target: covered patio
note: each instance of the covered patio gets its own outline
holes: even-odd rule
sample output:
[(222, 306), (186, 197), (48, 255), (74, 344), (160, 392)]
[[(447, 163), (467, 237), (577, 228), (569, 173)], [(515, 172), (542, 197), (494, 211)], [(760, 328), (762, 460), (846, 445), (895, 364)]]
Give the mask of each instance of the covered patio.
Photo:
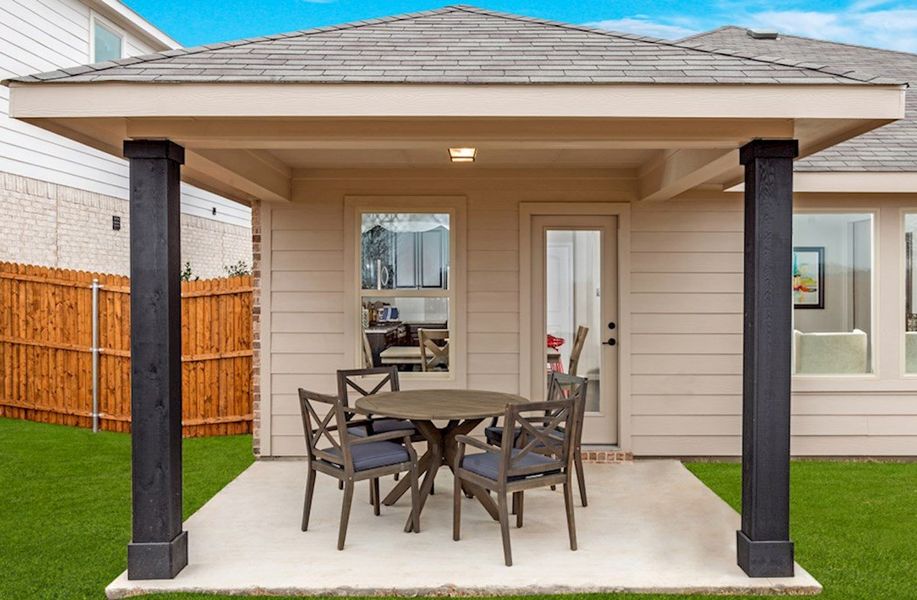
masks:
[(438, 493), (429, 499), (422, 518), (420, 535), (401, 532), (410, 504), (406, 497), (376, 518), (366, 500), (368, 484), (358, 485), (345, 552), (335, 551), (341, 492), (330, 478), (318, 480), (311, 529), (304, 533), (298, 530), (306, 468), (302, 461), (262, 461), (254, 464), (184, 523), (193, 541), (189, 548), (189, 566), (171, 580), (129, 580), (126, 571), (105, 589), (110, 598), (164, 591), (283, 595), (488, 595), (613, 592), (746, 594), (751, 593), (817, 594), (822, 588), (817, 581), (797, 564), (793, 577), (748, 578), (735, 562), (735, 530), (739, 525), (739, 516), (677, 461), (663, 460), (614, 465), (586, 465), (591, 505), (576, 510), (579, 550), (569, 551), (563, 519), (563, 499), (560, 491), (536, 490), (527, 494), (527, 521), (522, 529), (513, 529), (515, 561), (513, 568), (503, 566), (499, 527), (475, 501), (465, 498), (463, 538), (457, 542), (451, 540), (451, 479), (444, 469), (437, 481)]
[[(790, 392), (793, 160), (902, 117), (904, 88), (896, 82), (811, 66), (772, 62), (460, 7), (183, 51), (25, 78), (12, 82), (11, 115), (129, 159), (131, 168), (133, 531), (125, 573), (108, 590), (112, 597), (159, 589), (265, 593), (527, 593), (555, 591), (817, 591), (818, 584), (795, 563), (789, 525)], [(352, 197), (364, 205), (432, 212), (451, 202), (457, 233), (449, 281), (451, 370), (430, 380), (417, 373), (405, 388), (489, 389), (533, 398), (533, 376), (545, 363), (530, 360), (529, 348), (544, 349), (530, 317), (531, 251), (523, 219), (567, 206), (586, 220), (596, 212), (615, 218), (618, 317), (601, 327), (614, 377), (615, 448), (631, 452), (635, 435), (632, 407), (636, 266), (631, 265), (631, 217), (642, 211), (645, 244), (661, 244), (652, 208), (675, 199), (681, 213), (668, 218), (686, 243), (660, 258), (686, 257), (677, 273), (649, 264), (654, 281), (692, 281), (715, 253), (730, 284), (745, 285), (716, 299), (744, 307), (718, 321), (703, 307), (694, 315), (645, 313), (641, 319), (644, 364), (658, 362), (675, 342), (656, 322), (678, 328), (678, 363), (697, 350), (695, 336), (716, 325), (721, 354), (741, 354), (741, 375), (727, 375), (726, 386), (741, 386), (742, 519), (675, 461), (589, 467), (590, 507), (576, 510), (580, 550), (565, 549), (559, 493), (532, 493), (526, 527), (513, 531), (519, 564), (507, 570), (499, 560), (499, 530), (483, 511), (468, 508), (465, 540), (449, 541), (448, 493), (431, 497), (419, 536), (400, 533), (408, 508), (400, 503), (377, 518), (357, 503), (345, 552), (333, 551), (339, 492), (324, 479), (317, 484), (314, 530), (302, 534), (297, 526), (305, 468), (301, 462), (259, 461), (183, 525), (182, 518), (179, 182), (183, 179), (253, 206), (265, 227), (257, 236), (256, 452), (266, 457), (303, 455), (304, 449), (295, 393), (300, 386), (331, 394), (336, 370), (360, 365), (360, 292)], [(724, 192), (744, 185), (743, 224), (720, 239), (710, 252), (694, 252), (723, 220)], [(685, 304), (682, 289), (663, 288), (654, 298), (659, 307)], [(447, 149), (476, 147), (474, 164), (451, 164)], [(689, 391), (678, 377), (656, 377), (670, 397)], [(485, 66), (521, 58), (540, 75)], [(708, 218), (682, 226), (698, 200)], [(547, 556), (531, 554), (541, 540), (549, 547), (555, 539), (557, 551)], [(560, 65), (574, 55), (581, 68), (574, 73)], [(532, 36), (557, 46), (550, 52), (537, 49)], [(418, 60), (443, 67), (427, 76)], [(399, 51), (416, 55), (392, 68)], [(446, 29), (450, 39), (429, 48)], [(474, 64), (453, 75), (452, 64)], [(587, 67), (605, 75), (582, 76)]]

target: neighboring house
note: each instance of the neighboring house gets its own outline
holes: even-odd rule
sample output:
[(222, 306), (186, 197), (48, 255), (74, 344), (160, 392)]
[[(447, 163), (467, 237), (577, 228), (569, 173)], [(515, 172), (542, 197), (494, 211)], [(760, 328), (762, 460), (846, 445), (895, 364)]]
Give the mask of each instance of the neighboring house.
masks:
[[(63, 137), (8, 117), (8, 90), (0, 87), (0, 260), (74, 269), (126, 274), (128, 269), (128, 170), (123, 160)], [(117, 0), (7, 0), (0, 4), (0, 79), (178, 48), (179, 44)], [(193, 274), (204, 277), (225, 276), (224, 267), (242, 261), (251, 266), (250, 210), (245, 206), (190, 185), (182, 185), (183, 261), (190, 262)]]
[[(856, 173), (839, 189), (793, 191), (793, 157), (807, 157), (905, 117), (906, 77), (869, 73), (819, 57), (786, 59), (726, 48), (712, 49), (459, 6), (208, 46), (12, 79), (12, 115), (131, 159), (132, 205), (144, 211), (144, 224), (131, 237), (152, 251), (132, 256), (132, 266), (147, 275), (132, 297), (132, 354), (142, 376), (132, 377), (135, 529), (128, 560), (131, 578), (173, 577), (186, 563), (188, 539), (181, 529), (180, 384), (177, 299), (173, 194), (180, 179), (203, 181), (225, 196), (254, 203), (255, 449), (260, 456), (303, 455), (304, 441), (297, 388), (334, 393), (336, 370), (372, 363), (401, 365), (403, 388), (478, 388), (543, 398), (547, 364), (568, 366), (575, 328), (589, 327), (577, 371), (591, 379), (583, 440), (593, 447), (637, 455), (741, 455), (743, 459), (743, 518), (737, 541), (738, 564), (750, 574), (769, 577), (793, 572), (789, 528), (789, 456), (796, 455), (917, 455), (917, 373), (911, 371), (909, 223), (917, 206), (914, 189), (878, 194), (857, 188), (861, 179), (898, 183), (910, 175)], [(421, 373), (421, 329), (446, 330), (449, 351)], [(549, 335), (566, 339), (558, 351), (548, 347)]]

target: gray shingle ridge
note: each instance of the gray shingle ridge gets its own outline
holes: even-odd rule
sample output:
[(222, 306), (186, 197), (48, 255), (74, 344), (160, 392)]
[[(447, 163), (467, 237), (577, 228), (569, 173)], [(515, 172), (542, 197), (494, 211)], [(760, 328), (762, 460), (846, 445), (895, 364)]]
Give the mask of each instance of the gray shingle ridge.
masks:
[[(781, 34), (776, 40), (759, 40), (746, 35), (746, 28), (738, 26), (726, 26), (691, 37), (695, 41), (725, 47), (741, 48), (758, 54), (780, 54), (806, 60), (822, 66), (830, 64), (852, 66), (865, 71), (882, 73), (917, 83), (917, 53), (906, 52), (792, 35)], [(908, 93), (905, 98), (905, 116), (901, 119), (825, 149), (796, 162), (795, 169), (803, 172), (917, 173), (917, 95)]]
[[(854, 49), (873, 51), (901, 55), (912, 58), (917, 58), (917, 54), (901, 50), (891, 49), (839, 41), (833, 40), (826, 40), (793, 34), (778, 32), (779, 38), (789, 38), (822, 44), (827, 44), (846, 47)], [(689, 42), (707, 37), (722, 31), (731, 30), (746, 31), (753, 28), (745, 27), (737, 25), (728, 24), (713, 29), (688, 36), (675, 41), (679, 43)]]
[[(611, 37), (641, 41), (707, 53), (746, 59), (771, 64), (794, 67), (841, 77), (865, 83), (907, 84), (907, 82), (873, 76), (868, 78), (857, 74), (853, 68), (843, 72), (827, 67), (817, 68), (805, 65), (800, 65), (803, 61), (778, 58), (766, 59), (752, 54), (735, 51), (728, 51), (711, 46), (695, 45), (688, 43), (681, 43), (690, 38), (675, 41), (652, 37), (626, 33), (582, 25), (495, 11), (468, 5), (453, 5), (444, 7), (507, 19), (533, 23), (604, 35)], [(726, 25), (711, 31), (701, 33), (690, 37), (697, 37), (736, 26)]]
[(239, 40), (166, 51), (145, 55), (25, 76), (11, 78), (1, 83), (8, 84), (12, 82), (52, 82), (91, 72), (103, 76), (107, 70), (142, 63), (144, 67), (166, 59), (278, 40), (308, 36), (328, 32), (345, 30), (456, 12), (463, 12), (587, 33), (625, 40), (649, 43), (695, 52), (737, 58), (773, 65), (787, 66), (805, 71), (814, 72), (855, 83), (872, 83), (899, 84), (903, 82), (866, 73), (860, 73), (853, 69), (835, 68), (815, 64), (810, 61), (784, 59), (777, 57), (755, 56), (751, 53), (719, 48), (693, 42), (673, 41), (646, 36), (611, 31), (588, 26), (500, 12), (468, 5), (459, 4), (428, 10), (356, 21), (335, 25), (317, 27), (285, 33), (246, 38)]
[(696, 33), (673, 41), (676, 43), (683, 43), (690, 42), (697, 39), (712, 35), (716, 33), (732, 29), (743, 30), (747, 30), (751, 28), (744, 28), (738, 25), (726, 24), (709, 30)]
[(77, 74), (68, 71), (81, 69), (80, 73), (92, 71), (99, 72), (112, 68), (140, 63), (149, 63), (177, 56), (186, 56), (219, 49), (239, 47), (250, 44), (340, 30), (355, 29), (361, 27), (453, 12), (457, 8), (450, 6), (446, 6), (441, 8), (403, 13), (397, 15), (365, 19), (333, 25), (315, 27), (276, 34), (250, 37), (231, 41), (207, 44), (184, 48), (180, 48), (143, 55), (137, 55), (125, 58), (35, 74), (4, 79), (0, 84), (7, 85), (11, 82), (31, 82), (50, 81)]

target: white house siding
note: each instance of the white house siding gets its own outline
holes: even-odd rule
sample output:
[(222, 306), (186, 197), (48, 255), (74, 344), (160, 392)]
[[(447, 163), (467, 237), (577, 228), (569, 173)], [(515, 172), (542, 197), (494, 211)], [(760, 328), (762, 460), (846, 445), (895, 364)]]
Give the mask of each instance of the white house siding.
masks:
[[(128, 171), (125, 161), (8, 117), (9, 89), (0, 85), (0, 172), (55, 184), (123, 200), (128, 197)], [(79, 0), (3, 0), (0, 4), (0, 78), (51, 70), (90, 62), (89, 47), (91, 10)], [(249, 236), (245, 229), (250, 228), (250, 212), (248, 208), (211, 193), (182, 184), (182, 209), (184, 213), (228, 225), (225, 235)], [(124, 50), (130, 55), (151, 53), (153, 49), (128, 34)], [(221, 274), (223, 265), (213, 262), (200, 264), (199, 270)], [(0, 256), (0, 260), (25, 260), (26, 255), (48, 249), (25, 249), (23, 257)], [(238, 257), (250, 263), (250, 252)]]
[[(346, 177), (316, 175), (295, 181), (293, 205), (263, 204), (264, 275), (262, 397), (269, 400), (261, 449), (264, 455), (298, 455), (304, 452), (296, 390), (299, 386), (329, 393), (335, 391), (334, 370), (356, 365), (347, 329), (351, 299), (345, 284), (355, 268), (344, 261), (345, 195), (397, 196), (464, 195), (467, 199), (467, 290), (457, 309), (467, 311), (467, 386), (517, 393), (519, 386), (519, 202), (616, 201), (627, 198), (625, 182), (588, 172), (552, 176), (525, 172), (501, 178), (476, 170), (475, 176), (354, 174)], [(637, 455), (739, 455), (741, 450), (742, 208), (741, 194), (693, 194), (688, 198), (662, 203), (633, 205), (630, 273), (631, 299), (631, 414), (622, 424), (630, 430), (630, 449)], [(871, 378), (796, 380), (793, 404), (793, 452), (802, 455), (917, 455), (917, 379), (898, 375), (902, 304), (896, 295), (900, 288), (900, 210), (917, 205), (917, 197), (884, 196), (845, 198), (803, 195), (796, 205), (809, 208), (872, 207), (879, 210), (877, 293), (878, 375)]]

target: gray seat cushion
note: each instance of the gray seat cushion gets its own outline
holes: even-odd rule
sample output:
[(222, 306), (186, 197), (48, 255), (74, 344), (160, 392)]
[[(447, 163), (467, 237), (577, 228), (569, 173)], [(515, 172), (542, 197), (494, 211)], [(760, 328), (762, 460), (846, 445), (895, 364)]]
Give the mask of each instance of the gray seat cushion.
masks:
[[(465, 469), (483, 477), (496, 481), (498, 477), (500, 463), (503, 457), (496, 453), (486, 452), (465, 456), (461, 466)], [(530, 452), (521, 458), (515, 467), (530, 467), (555, 463), (552, 458)], [(529, 475), (509, 477), (509, 480), (516, 480), (558, 472), (556, 468)], [(517, 449), (512, 449), (513, 456), (517, 456), (521, 451)]]
[[(400, 444), (387, 441), (351, 445), (351, 453), (355, 471), (361, 471), (410, 461), (408, 451)], [(341, 450), (336, 448), (324, 450), (338, 457), (342, 456)]]
[[(411, 421), (387, 418), (373, 420), (373, 434), (387, 433), (393, 431), (405, 430), (413, 433), (417, 431)], [(358, 427), (349, 428), (350, 434), (364, 438), (367, 434), (366, 428), (362, 426)]]
[[(489, 426), (485, 428), (485, 438), (489, 444), (500, 445), (502, 441), (504, 428), (501, 426)], [(521, 428), (516, 427), (514, 434), (514, 440), (521, 432)]]

